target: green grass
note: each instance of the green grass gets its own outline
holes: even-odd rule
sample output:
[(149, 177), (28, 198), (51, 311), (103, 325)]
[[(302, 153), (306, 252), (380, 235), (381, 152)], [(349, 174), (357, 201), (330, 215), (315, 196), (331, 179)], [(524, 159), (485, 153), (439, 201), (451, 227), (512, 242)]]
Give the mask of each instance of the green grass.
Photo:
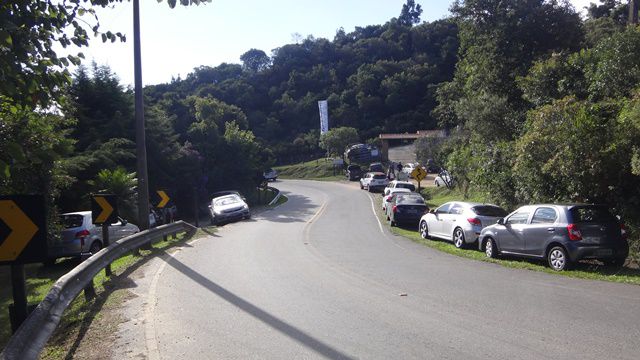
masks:
[[(68, 353), (70, 333), (80, 333), (83, 324), (99, 315), (99, 310), (106, 304), (113, 302), (123, 301), (121, 292), (112, 296), (110, 290), (114, 289), (114, 281), (106, 277), (103, 270), (94, 279), (94, 286), (98, 297), (86, 302), (83, 292), (72, 302), (65, 312), (54, 334), (42, 354), (42, 358), (58, 359), (66, 357)], [(78, 260), (67, 258), (58, 260), (53, 266), (44, 266), (40, 264), (29, 264), (25, 266), (27, 294), (29, 304), (36, 304), (40, 302), (59, 278), (78, 265)], [(140, 250), (139, 254), (133, 252), (118, 259), (112, 263), (113, 280), (122, 275), (126, 276), (134, 269), (143, 264), (149, 256), (161, 255), (167, 250), (189, 239), (183, 234), (178, 234), (177, 238), (171, 238), (153, 243), (150, 250)], [(11, 328), (8, 307), (13, 301), (11, 289), (10, 266), (0, 267), (0, 282), (5, 285), (0, 288), (0, 348), (4, 348), (11, 335)], [(199, 229), (193, 237), (199, 237), (216, 230), (211, 227), (209, 228)]]
[(270, 208), (275, 208), (287, 202), (288, 200), (288, 199), (285, 195), (281, 195), (278, 200), (275, 204), (267, 206)]
[(274, 169), (278, 171), (279, 178), (286, 179), (297, 179), (318, 180), (329, 181), (344, 180), (345, 177), (343, 169), (339, 167), (334, 170), (332, 159), (324, 159), (324, 158), (301, 163), (275, 167)]
[[(523, 269), (570, 277), (640, 285), (640, 269), (635, 266), (626, 266), (618, 269), (601, 265), (595, 261), (589, 262), (581, 262), (574, 264), (573, 268), (567, 271), (557, 272), (551, 269), (542, 261), (516, 258), (507, 258), (493, 259), (487, 258), (485, 254), (473, 248), (465, 249), (458, 249), (450, 242), (439, 240), (422, 239), (416, 229), (392, 227), (391, 232), (421, 244), (449, 254), (479, 261), (488, 262), (511, 268)], [(451, 190), (443, 188), (426, 188), (421, 191), (425, 197), (430, 209), (449, 201), (462, 199), (461, 194), (455, 190)], [(470, 194), (468, 201), (483, 202), (482, 194)], [(381, 221), (385, 222), (385, 217), (379, 208), (377, 213)]]

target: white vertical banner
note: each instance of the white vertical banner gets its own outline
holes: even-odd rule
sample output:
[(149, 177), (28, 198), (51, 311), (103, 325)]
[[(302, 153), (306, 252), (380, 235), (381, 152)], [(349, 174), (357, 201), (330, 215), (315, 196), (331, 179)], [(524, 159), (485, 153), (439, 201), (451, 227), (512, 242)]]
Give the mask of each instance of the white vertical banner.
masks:
[(322, 100), (318, 102), (320, 117), (320, 133), (321, 135), (325, 133), (329, 130), (328, 108), (328, 104), (327, 100)]

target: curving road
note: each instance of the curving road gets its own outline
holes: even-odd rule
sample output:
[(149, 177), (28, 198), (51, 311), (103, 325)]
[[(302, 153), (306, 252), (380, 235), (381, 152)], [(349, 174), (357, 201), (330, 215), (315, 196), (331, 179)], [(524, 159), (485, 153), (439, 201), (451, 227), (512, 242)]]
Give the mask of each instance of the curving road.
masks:
[(212, 237), (202, 239), (167, 258), (156, 270), (149, 289), (145, 333), (148, 359), (310, 359), (314, 358), (407, 359), (637, 359), (640, 353), (640, 287), (568, 278), (530, 271), (513, 269), (451, 256), (389, 234), (373, 214), (373, 206), (379, 206), (379, 195), (370, 195), (353, 184), (305, 181), (280, 181), (274, 184), (290, 199), (283, 206), (257, 215), (250, 220), (224, 226)]

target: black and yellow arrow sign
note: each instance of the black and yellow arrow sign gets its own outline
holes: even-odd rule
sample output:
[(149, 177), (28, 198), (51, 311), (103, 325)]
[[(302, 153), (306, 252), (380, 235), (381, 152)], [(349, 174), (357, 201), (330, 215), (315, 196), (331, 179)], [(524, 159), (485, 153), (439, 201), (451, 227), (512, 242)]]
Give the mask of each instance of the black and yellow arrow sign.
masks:
[(156, 192), (160, 198), (158, 204), (155, 206), (158, 208), (164, 208), (167, 204), (169, 202), (170, 198), (164, 190), (157, 190)]
[(0, 227), (4, 227), (7, 231), (0, 233), (0, 264), (5, 263), (27, 263), (44, 261), (46, 258), (46, 227), (44, 211), (44, 202), (42, 196), (24, 196), (6, 196), (0, 197)]
[(421, 167), (418, 166), (412, 171), (411, 176), (415, 179), (420, 182), (421, 181), (427, 176), (427, 172)]
[(118, 216), (117, 203), (117, 199), (115, 195), (98, 194), (92, 196), (92, 218), (93, 224), (113, 223), (117, 221)]

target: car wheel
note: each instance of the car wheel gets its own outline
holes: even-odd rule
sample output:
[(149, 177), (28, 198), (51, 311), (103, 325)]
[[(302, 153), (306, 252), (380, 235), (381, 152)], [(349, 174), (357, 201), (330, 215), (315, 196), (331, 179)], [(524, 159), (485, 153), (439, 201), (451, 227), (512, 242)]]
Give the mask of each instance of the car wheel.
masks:
[(495, 242), (492, 238), (488, 238), (485, 244), (485, 249), (484, 247), (485, 255), (489, 258), (497, 258), (498, 252), (497, 247)]
[(552, 269), (556, 271), (560, 271), (564, 270), (568, 268), (570, 264), (569, 263), (570, 261), (564, 248), (560, 246), (557, 246), (552, 248), (549, 252), (547, 256), (547, 260), (549, 265)]
[(455, 247), (460, 249), (464, 248), (465, 244), (465, 240), (464, 233), (461, 228), (456, 228), (454, 231), (453, 235), (453, 239)]
[(427, 222), (425, 221), (421, 221), (419, 227), (419, 232), (421, 236), (423, 239), (427, 239), (429, 238)]
[(94, 241), (91, 246), (90, 249), (91, 254), (93, 255), (100, 251), (102, 247), (101, 243), (98, 241)]

